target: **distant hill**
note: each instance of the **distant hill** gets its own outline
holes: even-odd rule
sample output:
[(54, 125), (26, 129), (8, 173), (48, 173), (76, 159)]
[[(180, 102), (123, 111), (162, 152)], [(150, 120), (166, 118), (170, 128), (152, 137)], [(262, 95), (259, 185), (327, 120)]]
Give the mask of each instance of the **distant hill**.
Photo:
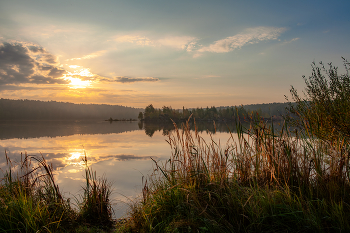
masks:
[(18, 100), (4, 99), (0, 98), (0, 119), (3, 120), (72, 120), (95, 119), (105, 120), (111, 117), (114, 119), (137, 119), (138, 113), (145, 109), (128, 107), (118, 105), (94, 104), (79, 104), (50, 101), (26, 100)]

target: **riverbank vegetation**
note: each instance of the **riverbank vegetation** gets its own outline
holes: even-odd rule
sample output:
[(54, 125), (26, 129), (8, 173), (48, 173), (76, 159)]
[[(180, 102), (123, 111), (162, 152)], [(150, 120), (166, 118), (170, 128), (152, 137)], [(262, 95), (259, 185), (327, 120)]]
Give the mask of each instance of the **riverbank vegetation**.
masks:
[[(212, 140), (206, 143), (197, 131), (190, 131), (188, 122), (169, 136), (168, 142), (172, 150), (172, 157), (163, 165), (156, 161), (154, 174), (145, 183), (142, 200), (134, 204), (131, 213), (131, 219), (123, 227), (123, 232), (345, 232), (350, 231), (350, 172), (350, 143), (346, 128), (348, 122), (348, 106), (343, 106), (350, 96), (349, 85), (348, 63), (344, 60), (347, 74), (339, 75), (331, 64), (328, 70), (313, 64), (313, 73), (306, 82), (308, 91), (305, 98), (300, 98), (292, 87), (291, 94), (297, 101), (297, 107), (290, 107), (290, 114), (294, 114), (292, 120), (286, 121), (282, 130), (276, 134), (273, 124), (269, 127), (262, 121), (244, 129), (239, 120), (236, 121), (238, 138), (233, 135), (226, 144), (222, 145)], [(291, 125), (297, 127), (293, 132), (288, 129)], [(329, 93), (329, 101), (323, 101)], [(337, 105), (345, 107), (337, 109)]]
[(86, 157), (84, 158), (86, 183), (82, 197), (75, 205), (63, 197), (55, 181), (52, 168), (43, 157), (32, 156), (25, 154), (19, 162), (15, 162), (6, 156), (7, 164), (3, 179), (1, 179), (0, 188), (0, 231), (5, 232), (93, 232), (111, 229), (113, 225), (112, 216), (112, 210), (110, 200), (111, 189), (106, 179), (97, 178), (95, 173), (89, 168)]

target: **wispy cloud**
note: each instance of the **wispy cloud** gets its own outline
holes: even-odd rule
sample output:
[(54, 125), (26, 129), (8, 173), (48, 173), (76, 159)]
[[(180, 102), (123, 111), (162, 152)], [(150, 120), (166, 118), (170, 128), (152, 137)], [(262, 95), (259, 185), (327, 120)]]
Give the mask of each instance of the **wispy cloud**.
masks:
[(89, 59), (99, 57), (106, 53), (108, 51), (106, 50), (102, 50), (100, 51), (99, 51), (83, 56), (79, 58), (74, 58), (68, 59), (65, 61), (80, 60)]
[(117, 77), (114, 79), (101, 78), (100, 81), (113, 82), (127, 83), (142, 82), (156, 82), (160, 80), (158, 78), (150, 77)]
[(146, 160), (150, 159), (149, 157), (139, 156), (131, 155), (121, 154), (119, 155), (113, 155), (108, 157), (112, 158), (116, 158), (115, 159), (120, 161), (135, 160)]
[(283, 44), (287, 44), (298, 40), (301, 38), (294, 38), (288, 41), (284, 41)]
[(115, 38), (115, 41), (119, 43), (130, 43), (141, 46), (162, 47), (167, 47), (180, 50), (184, 50), (191, 51), (197, 42), (197, 38), (189, 36), (168, 36), (155, 39), (152, 39), (145, 36), (135, 35), (120, 35)]
[(160, 46), (164, 46), (171, 47), (177, 49), (184, 50), (184, 49), (188, 50), (192, 50), (192, 49), (196, 43), (196, 39), (197, 40), (195, 37), (185, 36), (175, 36), (171, 37), (167, 37), (157, 40), (155, 43)]
[(263, 27), (258, 27), (256, 28), (250, 28), (245, 30), (241, 33), (224, 39), (219, 40), (208, 46), (206, 46), (201, 48), (196, 51), (200, 53), (204, 52), (225, 53), (238, 49), (245, 45), (250, 44), (254, 44), (258, 43), (262, 41), (273, 40), (277, 40), (281, 33), (282, 33), (286, 30), (285, 28)]
[(120, 35), (122, 36), (117, 36), (115, 39), (116, 42), (121, 43), (133, 43), (138, 45), (147, 46), (153, 46), (153, 42), (148, 38), (144, 36), (134, 35)]

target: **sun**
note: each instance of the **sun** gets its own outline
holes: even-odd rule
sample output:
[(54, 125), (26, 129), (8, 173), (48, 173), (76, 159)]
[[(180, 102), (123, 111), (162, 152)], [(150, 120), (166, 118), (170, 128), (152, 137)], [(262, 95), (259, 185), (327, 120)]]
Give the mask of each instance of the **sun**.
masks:
[(80, 158), (85, 155), (81, 154), (83, 153), (75, 152), (71, 152), (70, 154), (70, 158), (69, 156), (68, 160), (75, 160)]
[(67, 74), (64, 74), (63, 78), (68, 81), (69, 81), (69, 87), (74, 89), (81, 88), (85, 88), (89, 87), (92, 83), (92, 81), (90, 80), (83, 80), (80, 78), (84, 78), (84, 79), (95, 76), (90, 72), (90, 70), (86, 68), (80, 68), (80, 66), (72, 65), (68, 67), (75, 69), (73, 72), (67, 72)]
[(67, 76), (64, 78), (68, 81), (70, 81), (69, 85), (71, 89), (72, 88), (76, 89), (79, 88), (85, 88), (90, 86), (91, 85), (91, 81), (89, 80), (81, 80), (80, 78), (70, 77), (72, 76)]

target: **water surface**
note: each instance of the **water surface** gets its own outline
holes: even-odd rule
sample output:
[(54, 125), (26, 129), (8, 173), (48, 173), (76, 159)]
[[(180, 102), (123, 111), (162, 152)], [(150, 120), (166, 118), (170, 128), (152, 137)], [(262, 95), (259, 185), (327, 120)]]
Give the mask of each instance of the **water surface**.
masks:
[[(0, 122), (0, 149), (2, 153), (0, 157), (0, 164), (3, 170), (6, 166), (5, 151), (12, 161), (20, 161), (21, 153), (38, 156), (43, 156), (48, 162), (52, 164), (55, 171), (55, 180), (65, 197), (73, 199), (79, 199), (83, 193), (82, 187), (84, 183), (84, 165), (81, 158), (86, 155), (93, 170), (97, 172), (97, 176), (104, 176), (112, 183), (113, 193), (112, 200), (116, 218), (122, 217), (127, 214), (128, 204), (140, 196), (142, 188), (142, 178), (152, 173), (154, 166), (151, 157), (158, 161), (164, 161), (170, 157), (171, 151), (169, 144), (165, 141), (174, 127), (170, 124), (152, 124), (144, 125), (138, 122), (120, 122), (92, 121), (48, 121), (42, 122), (38, 121)], [(229, 127), (224, 124), (215, 125), (210, 124), (197, 124), (203, 138), (210, 139), (207, 129), (212, 130), (214, 141), (220, 141), (223, 146), (230, 137), (229, 131), (233, 131), (233, 126)], [(214, 133), (215, 127), (218, 132)]]

